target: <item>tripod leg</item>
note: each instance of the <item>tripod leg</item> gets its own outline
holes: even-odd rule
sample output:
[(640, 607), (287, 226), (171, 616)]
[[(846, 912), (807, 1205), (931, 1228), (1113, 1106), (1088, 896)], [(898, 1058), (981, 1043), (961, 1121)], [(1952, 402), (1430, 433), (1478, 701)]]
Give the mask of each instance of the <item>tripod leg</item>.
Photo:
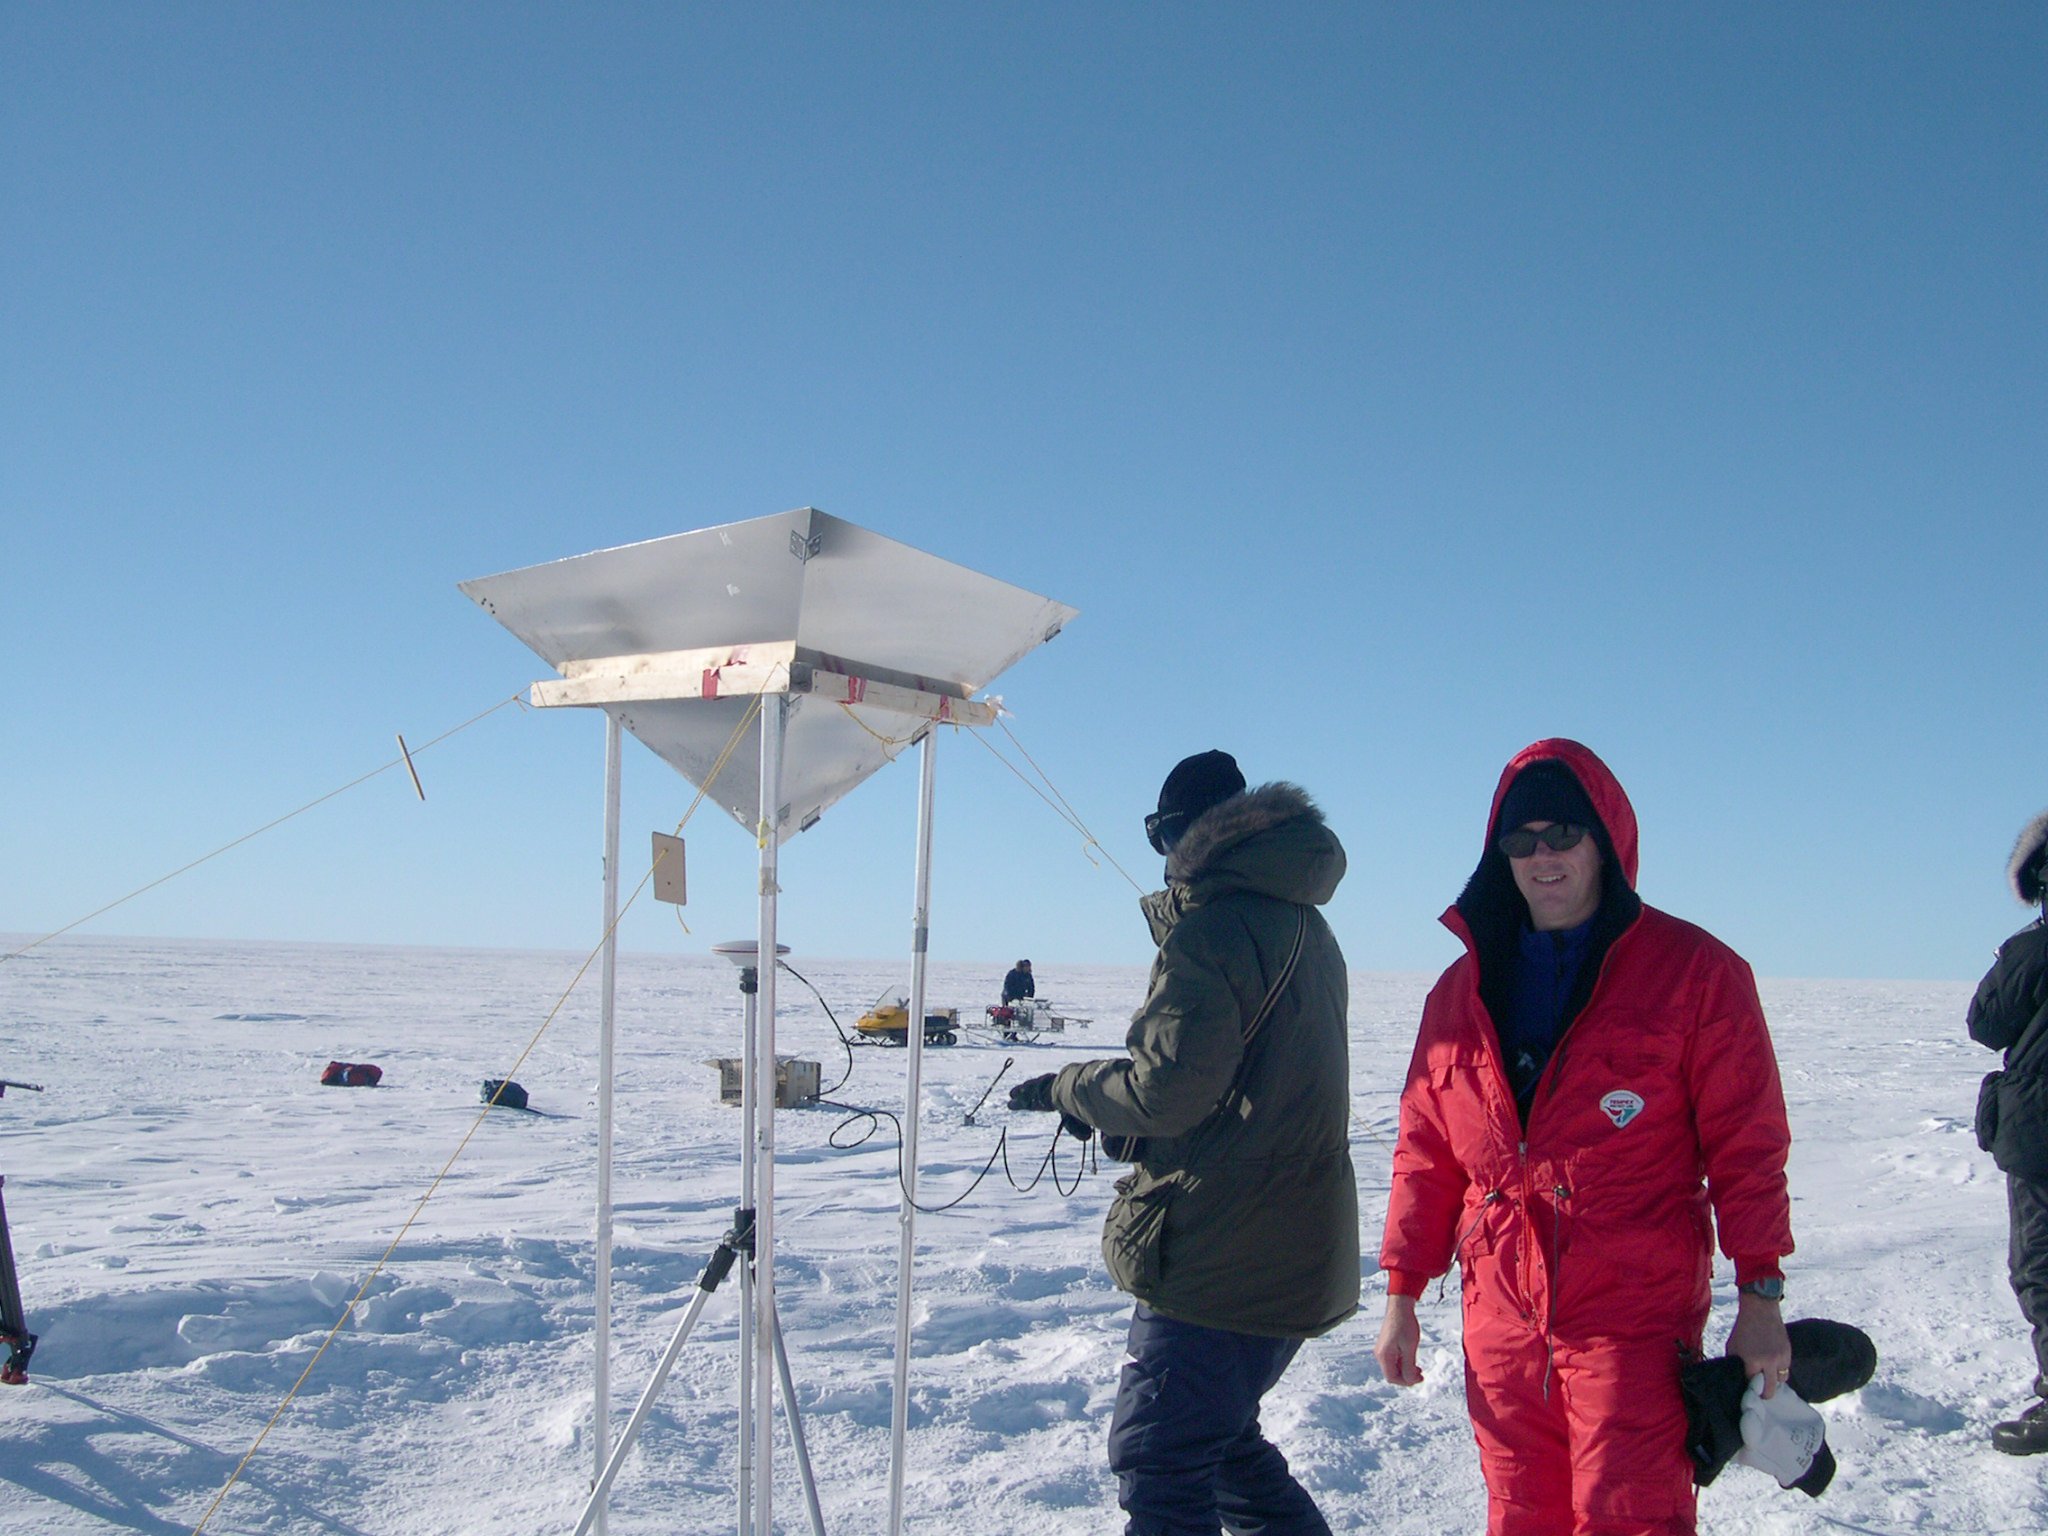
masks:
[(710, 1293), (700, 1289), (689, 1306), (593, 1488), (576, 1527), (574, 1536), (587, 1536), (597, 1518), (619, 1469), (627, 1455), (699, 1316)]
[(807, 1506), (813, 1536), (825, 1536), (821, 1507), (817, 1494), (784, 1341), (778, 1310), (773, 1317), (773, 1342), (781, 1392)]
[(595, 1484), (575, 1527), (574, 1536), (586, 1536), (598, 1519), (611, 1486), (709, 1298), (729, 1272), (735, 1260), (743, 1253), (751, 1256), (753, 1242), (752, 1213), (742, 1209), (733, 1229), (724, 1236), (699, 1280), (697, 1290)]
[(4, 1200), (0, 1200), (0, 1342), (9, 1346), (5, 1362), (0, 1364), (0, 1383), (19, 1385), (27, 1382), (27, 1366), (37, 1344), (37, 1336), (28, 1332), (5, 1215)]

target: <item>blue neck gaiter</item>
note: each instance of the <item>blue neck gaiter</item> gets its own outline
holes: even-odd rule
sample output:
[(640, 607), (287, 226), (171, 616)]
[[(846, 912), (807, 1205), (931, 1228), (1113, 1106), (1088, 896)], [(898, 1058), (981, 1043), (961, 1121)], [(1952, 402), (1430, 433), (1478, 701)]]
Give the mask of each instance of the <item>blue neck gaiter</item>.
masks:
[(1522, 928), (1513, 975), (1511, 1005), (1502, 1029), (1502, 1045), (1510, 1083), (1525, 1124), (1534, 1092), (1561, 1032), (1564, 1011), (1586, 957), (1594, 917), (1575, 927), (1546, 933)]

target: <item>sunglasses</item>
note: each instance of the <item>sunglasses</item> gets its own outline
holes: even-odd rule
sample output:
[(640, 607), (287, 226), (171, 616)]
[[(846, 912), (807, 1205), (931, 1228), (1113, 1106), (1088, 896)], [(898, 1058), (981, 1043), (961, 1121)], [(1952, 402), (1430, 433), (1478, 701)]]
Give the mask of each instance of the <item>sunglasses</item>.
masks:
[(1496, 845), (1503, 854), (1511, 859), (1523, 859), (1532, 856), (1540, 844), (1554, 851), (1562, 852), (1578, 845), (1590, 833), (1587, 827), (1569, 823), (1553, 823), (1540, 830), (1518, 829), (1498, 837)]
[(1154, 812), (1144, 817), (1144, 828), (1149, 844), (1158, 855), (1167, 856), (1183, 829), (1188, 818), (1186, 811)]

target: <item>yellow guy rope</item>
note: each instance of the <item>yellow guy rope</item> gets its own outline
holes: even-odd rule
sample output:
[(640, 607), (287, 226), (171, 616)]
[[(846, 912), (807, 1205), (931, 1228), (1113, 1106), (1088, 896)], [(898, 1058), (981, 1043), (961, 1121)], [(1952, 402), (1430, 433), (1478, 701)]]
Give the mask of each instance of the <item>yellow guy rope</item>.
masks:
[[(50, 933), (0, 957), (0, 964), (14, 960), (47, 942), (61, 936), (268, 831), (404, 763), (410, 768), (410, 754), (402, 755), (258, 827)], [(523, 691), (498, 703), (413, 749), (413, 753), (423, 752), (486, 718), (510, 704), (522, 701)]]
[[(894, 738), (886, 736), (877, 731), (858, 715), (851, 704), (840, 700), (840, 707), (849, 719), (886, 749), (895, 748), (899, 749), (915, 742), (918, 738), (916, 734), (903, 738)], [(893, 762), (896, 754), (890, 751), (889, 758)], [(938, 722), (929, 722), (935, 727)]]
[[(999, 716), (996, 722), (1051, 791), (1050, 797), (1012, 764), (979, 733), (969, 733), (1043, 801), (1064, 821), (1082, 835), (1084, 857), (1090, 847), (1096, 848), (1141, 896), (1146, 894), (1145, 888), (1132, 878), (1092, 834), (1066, 799)], [(885, 748), (900, 748), (915, 741), (917, 737), (893, 738), (882, 735), (858, 716), (851, 705), (842, 701), (840, 707), (853, 722)], [(932, 727), (945, 722), (933, 721)]]
[(1146, 888), (1134, 879), (1095, 837), (1043, 770), (1030, 756), (1007, 726), (1003, 725), (1004, 732), (1052, 792), (1050, 797), (984, 738), (977, 734), (975, 738), (1001, 763), (1008, 768), (1062, 820), (1079, 833), (1083, 839), (1083, 854), (1093, 862), (1089, 849), (1096, 849), (1140, 896), (1147, 894)]
[[(200, 1536), (273, 1427), (277, 1423), (409, 1231), (495, 1105), (495, 1094), (455, 1148), (321, 1343), (317, 1350), (232, 1472), (192, 1532), (192, 1536)], [(621, 907), (615, 919), (586, 958), (559, 999), (504, 1076), (509, 1081), (539, 1043), (623, 919), (653, 877), (658, 857)], [(676, 828), (679, 835), (761, 709), (761, 696), (757, 693)]]

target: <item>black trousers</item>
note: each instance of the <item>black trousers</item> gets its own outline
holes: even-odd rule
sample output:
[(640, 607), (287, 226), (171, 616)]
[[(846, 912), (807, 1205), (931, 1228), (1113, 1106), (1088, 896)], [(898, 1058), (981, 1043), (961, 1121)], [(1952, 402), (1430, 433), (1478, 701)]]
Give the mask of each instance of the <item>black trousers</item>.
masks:
[(1331, 1536), (1329, 1527), (1308, 1494), (1292, 1476), (1282, 1453), (1261, 1435), (1258, 1414), (1261, 1397), (1279, 1380), (1302, 1342), (1211, 1329), (1162, 1316), (1141, 1303), (1135, 1306), (1109, 1439), (1110, 1467), (1119, 1477), (1119, 1501), (1129, 1517), (1125, 1536), (1214, 1536), (1221, 1528), (1240, 1536)]
[(2008, 1174), (2009, 1243), (2008, 1266), (2010, 1281), (2023, 1315), (2032, 1330), (2032, 1343), (2037, 1369), (2035, 1391), (2048, 1399), (2048, 1185)]

